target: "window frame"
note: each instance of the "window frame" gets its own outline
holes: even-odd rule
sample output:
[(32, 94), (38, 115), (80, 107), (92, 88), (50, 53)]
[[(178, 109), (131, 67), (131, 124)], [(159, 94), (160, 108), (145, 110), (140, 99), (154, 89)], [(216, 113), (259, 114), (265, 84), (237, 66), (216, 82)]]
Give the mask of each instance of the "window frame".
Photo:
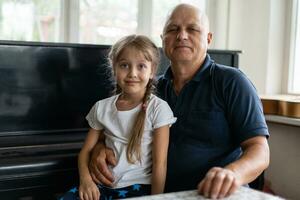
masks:
[[(294, 80), (295, 63), (296, 49), (297, 31), (300, 31), (300, 27), (297, 27), (298, 20), (300, 20), (300, 13), (300, 9), (298, 11), (298, 7), (300, 8), (300, 1), (298, 0), (294, 0), (292, 1), (291, 10), (290, 29), (289, 51), (288, 62), (289, 62), (288, 66), (287, 89), (287, 93), (293, 95), (300, 95), (300, 92), (297, 92), (293, 89), (295, 81)], [(299, 42), (298, 50), (300, 51), (300, 44)], [(300, 41), (300, 38), (297, 39)]]
[(60, 8), (60, 17), (61, 21), (59, 31), (59, 42), (68, 43), (78, 43), (79, 39), (79, 0), (61, 0), (60, 3), (61, 3)]
[[(59, 42), (70, 43), (79, 43), (79, 29), (80, 7), (80, 0), (61, 0), (60, 13), (60, 18), (62, 22), (60, 25)], [(152, 16), (153, 12), (153, 0), (137, 0), (138, 4), (137, 23), (137, 28), (136, 33), (145, 35), (151, 37), (153, 22)], [(205, 10), (207, 5), (206, 0), (204, 0)]]
[[(58, 26), (58, 30), (59, 31), (55, 32), (56, 36), (53, 42), (68, 43), (81, 43), (80, 40), (80, 0), (59, 0), (60, 7), (59, 10), (59, 16), (57, 16), (59, 20)], [(148, 37), (152, 37), (153, 25), (153, 18), (154, 0), (137, 0), (137, 24), (136, 33), (139, 34), (147, 35)], [(202, 0), (205, 6), (206, 6), (206, 0)], [(185, 0), (181, 0), (182, 3)]]

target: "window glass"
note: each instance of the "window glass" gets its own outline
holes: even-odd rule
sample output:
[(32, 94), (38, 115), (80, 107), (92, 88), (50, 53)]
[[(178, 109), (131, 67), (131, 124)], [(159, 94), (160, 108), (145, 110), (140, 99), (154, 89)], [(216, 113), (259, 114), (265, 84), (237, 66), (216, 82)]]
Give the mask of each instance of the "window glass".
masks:
[[(62, 0), (0, 0), (0, 40), (44, 41), (49, 42), (56, 42), (63, 39), (63, 42), (71, 41), (70, 34), (60, 35), (71, 31), (76, 35), (74, 42), (98, 44), (113, 44), (116, 40), (125, 35), (137, 33), (138, 23), (144, 23), (148, 25), (151, 31), (146, 33), (140, 30), (141, 33), (150, 36), (158, 46), (162, 46), (160, 36), (167, 14), (176, 4), (183, 3), (189, 3), (197, 6), (204, 10), (205, 8), (205, 0), (152, 0), (152, 8), (151, 12), (152, 20), (152, 25), (147, 21), (148, 17), (137, 19), (138, 16), (146, 16), (141, 13), (138, 14), (138, 4), (148, 4), (143, 0), (64, 0), (68, 2), (61, 12), (61, 5), (65, 5)], [(70, 20), (66, 20), (71, 12), (78, 16), (79, 22), (79, 26), (70, 27), (70, 24), (60, 24), (64, 21), (70, 23)], [(74, 6), (77, 1), (80, 7)], [(69, 29), (71, 30), (59, 30), (60, 28)], [(67, 16), (60, 16), (61, 13)]]
[(138, 8), (137, 0), (84, 0), (86, 1), (80, 0), (80, 18), (79, 39), (81, 43), (106, 44), (111, 44), (121, 37), (130, 34), (136, 33), (137, 23), (137, 6)]
[(152, 38), (158, 46), (162, 46), (161, 44), (161, 40), (160, 36), (162, 32), (165, 21), (168, 14), (170, 10), (178, 4), (181, 3), (187, 3), (196, 6), (202, 10), (205, 11), (205, 0), (171, 0), (173, 1), (167, 0), (153, 0), (153, 4), (152, 21), (152, 31), (151, 36)]
[(58, 41), (59, 14), (60, 0), (42, 0), (44, 1), (36, 0), (0, 0), (0, 39), (5, 40), (11, 40), (34, 41)]

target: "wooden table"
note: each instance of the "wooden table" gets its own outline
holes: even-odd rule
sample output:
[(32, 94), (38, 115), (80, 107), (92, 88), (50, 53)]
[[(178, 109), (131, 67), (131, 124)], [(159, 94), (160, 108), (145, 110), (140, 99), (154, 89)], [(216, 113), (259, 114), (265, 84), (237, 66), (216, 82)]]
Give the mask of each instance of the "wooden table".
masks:
[[(156, 195), (146, 196), (135, 198), (130, 198), (130, 200), (174, 200), (178, 199), (183, 200), (204, 200), (208, 198), (198, 195), (196, 190), (192, 190), (190, 191), (186, 191), (171, 193), (162, 194)], [(230, 200), (282, 200), (283, 198), (275, 196), (265, 193), (261, 192), (245, 187), (240, 187), (237, 192), (236, 192), (232, 195), (229, 197), (223, 199)]]

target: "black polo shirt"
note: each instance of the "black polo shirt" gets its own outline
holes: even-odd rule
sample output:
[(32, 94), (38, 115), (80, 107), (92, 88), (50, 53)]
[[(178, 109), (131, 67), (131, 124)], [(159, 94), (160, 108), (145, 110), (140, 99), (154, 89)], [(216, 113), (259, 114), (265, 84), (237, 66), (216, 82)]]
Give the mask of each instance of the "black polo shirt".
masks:
[(260, 100), (253, 85), (245, 75), (238, 69), (217, 64), (215, 64), (208, 54), (203, 64), (192, 80), (187, 83), (177, 96), (172, 85), (172, 72), (170, 66), (162, 78), (159, 79), (158, 88), (158, 93), (161, 98), (168, 102), (177, 119), (176, 123), (172, 125), (170, 133), (170, 140), (168, 156), (168, 165), (166, 187), (166, 192), (192, 189), (196, 189), (197, 185), (201, 180), (209, 169), (214, 166), (224, 166), (238, 159), (241, 153), (240, 143), (252, 137), (260, 135), (269, 135)]

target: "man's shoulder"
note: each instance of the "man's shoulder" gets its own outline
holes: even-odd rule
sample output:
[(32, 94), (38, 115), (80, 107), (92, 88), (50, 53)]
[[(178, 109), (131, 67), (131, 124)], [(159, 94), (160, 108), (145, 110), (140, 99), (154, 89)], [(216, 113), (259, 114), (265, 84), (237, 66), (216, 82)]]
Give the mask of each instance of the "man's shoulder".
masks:
[(232, 82), (239, 81), (242, 79), (248, 79), (244, 73), (239, 69), (231, 66), (228, 66), (216, 63), (214, 68), (211, 73), (212, 73), (215, 79), (215, 80), (223, 82)]
[(219, 74), (228, 75), (241, 74), (241, 71), (237, 68), (232, 66), (222, 65), (224, 64), (215, 63), (215, 70), (218, 74), (219, 76)]

